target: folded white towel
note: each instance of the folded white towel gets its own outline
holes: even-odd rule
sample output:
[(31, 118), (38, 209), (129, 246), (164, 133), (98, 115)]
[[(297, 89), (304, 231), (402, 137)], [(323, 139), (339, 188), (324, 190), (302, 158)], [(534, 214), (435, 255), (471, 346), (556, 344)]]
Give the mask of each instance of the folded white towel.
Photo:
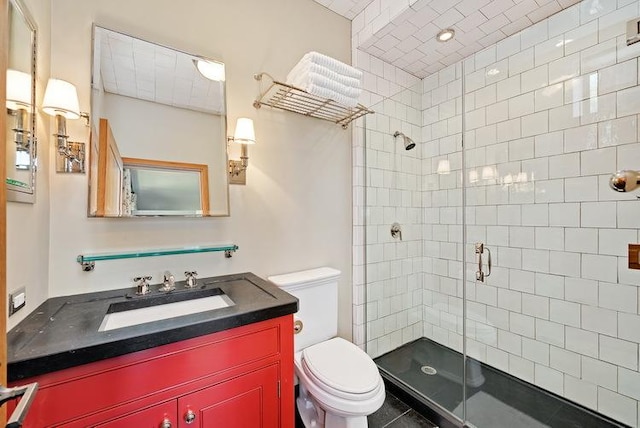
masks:
[(306, 90), (308, 86), (312, 84), (326, 88), (336, 92), (347, 97), (358, 99), (361, 93), (361, 88), (359, 87), (347, 86), (335, 80), (333, 80), (323, 75), (313, 72), (306, 73), (300, 73), (292, 80), (287, 83)]
[(310, 84), (304, 89), (311, 94), (316, 95), (320, 97), (329, 99), (348, 107), (355, 107), (358, 103), (358, 98), (348, 97), (344, 95), (327, 88), (314, 84)]
[(339, 73), (319, 64), (314, 63), (307, 61), (300, 62), (291, 70), (287, 76), (287, 83), (294, 84), (293, 82), (298, 80), (302, 76), (306, 75), (308, 73), (315, 73), (324, 76), (345, 86), (354, 88), (361, 89), (362, 72), (359, 77), (353, 77)]
[(321, 65), (340, 74), (358, 79), (362, 78), (363, 73), (359, 70), (334, 58), (312, 51), (304, 55), (300, 61), (300, 63), (309, 62)]

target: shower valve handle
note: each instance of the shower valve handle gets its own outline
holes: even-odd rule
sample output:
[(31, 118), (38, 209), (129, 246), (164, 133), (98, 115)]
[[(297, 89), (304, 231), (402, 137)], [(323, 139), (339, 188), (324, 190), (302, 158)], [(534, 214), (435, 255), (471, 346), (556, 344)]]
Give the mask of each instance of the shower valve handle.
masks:
[(391, 230), (390, 230), (392, 238), (399, 238), (400, 241), (402, 241), (402, 231), (401, 227), (399, 223), (396, 222), (391, 225)]

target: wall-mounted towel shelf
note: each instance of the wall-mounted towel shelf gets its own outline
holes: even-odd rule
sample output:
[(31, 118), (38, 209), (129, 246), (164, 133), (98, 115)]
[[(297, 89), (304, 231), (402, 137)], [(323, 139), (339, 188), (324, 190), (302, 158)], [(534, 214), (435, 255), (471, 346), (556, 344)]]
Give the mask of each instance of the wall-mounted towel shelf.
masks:
[(113, 253), (89, 254), (77, 255), (77, 262), (81, 264), (83, 271), (93, 271), (95, 267), (95, 261), (112, 260), (160, 256), (184, 254), (192, 254), (210, 252), (217, 252), (224, 251), (226, 258), (231, 258), (233, 253), (239, 249), (238, 245), (232, 244), (227, 245), (209, 245), (168, 249), (147, 250)]
[(259, 108), (263, 105), (329, 121), (341, 125), (345, 130), (350, 122), (369, 113), (375, 112), (359, 104), (353, 108), (346, 107), (332, 100), (320, 97), (309, 93), (302, 89), (275, 80), (268, 74), (264, 72), (254, 75), (254, 79), (262, 81), (264, 76), (268, 77), (272, 82), (265, 91), (260, 93), (259, 97), (255, 100), (253, 104), (255, 108)]

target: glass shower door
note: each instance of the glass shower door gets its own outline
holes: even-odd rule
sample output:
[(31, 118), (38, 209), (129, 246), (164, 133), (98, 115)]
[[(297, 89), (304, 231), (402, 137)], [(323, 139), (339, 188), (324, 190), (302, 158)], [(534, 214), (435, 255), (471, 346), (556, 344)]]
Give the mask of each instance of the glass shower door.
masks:
[(477, 428), (571, 426), (618, 426), (613, 422), (589, 413), (590, 409), (637, 428), (638, 389), (629, 387), (631, 379), (638, 379), (638, 334), (631, 331), (631, 320), (638, 322), (638, 273), (627, 268), (627, 245), (638, 241), (639, 219), (628, 214), (639, 210), (634, 194), (617, 193), (608, 187), (611, 174), (620, 169), (640, 169), (638, 59), (640, 45), (626, 46), (625, 21), (639, 14), (639, 1), (617, 2), (604, 7), (602, 3), (585, 0), (465, 60), (465, 147), (464, 151), (466, 280), (465, 284), (467, 376), (465, 396), (466, 421)]

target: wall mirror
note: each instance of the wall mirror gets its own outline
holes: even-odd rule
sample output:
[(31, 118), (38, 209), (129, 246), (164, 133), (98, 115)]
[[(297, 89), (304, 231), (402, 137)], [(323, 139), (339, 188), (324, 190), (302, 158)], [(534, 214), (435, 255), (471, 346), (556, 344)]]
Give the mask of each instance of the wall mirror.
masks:
[(6, 181), (8, 201), (35, 203), (36, 157), (36, 139), (35, 135), (36, 125), (35, 102), (36, 72), (36, 25), (26, 8), (17, 0), (12, 0), (8, 2), (9, 24), (9, 39), (7, 81), (7, 94), (6, 111), (7, 117), (6, 154), (5, 158), (7, 175)]
[(226, 126), (226, 107), (224, 63), (190, 54), (94, 25), (91, 109), (91, 130), (89, 162), (89, 216), (101, 217), (178, 216), (229, 216)]

